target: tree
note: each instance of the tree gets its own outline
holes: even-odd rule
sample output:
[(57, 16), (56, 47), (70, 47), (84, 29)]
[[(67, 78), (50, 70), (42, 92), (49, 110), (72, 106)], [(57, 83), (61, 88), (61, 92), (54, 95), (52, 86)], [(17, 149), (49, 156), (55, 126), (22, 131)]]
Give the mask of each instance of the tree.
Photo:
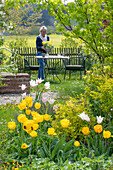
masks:
[(4, 19), (7, 21), (12, 21), (15, 28), (13, 32), (11, 33), (18, 34), (25, 34), (29, 32), (32, 28), (33, 27), (35, 27), (40, 25), (43, 24), (36, 21), (39, 19), (41, 19), (42, 15), (41, 10), (37, 11), (36, 10), (36, 5), (27, 4), (26, 6), (25, 4), (25, 6), (18, 9), (18, 10), (14, 8), (9, 8), (7, 17)]
[(43, 1), (38, 1), (39, 6), (39, 10), (41, 8), (45, 9), (49, 8), (49, 14), (55, 17), (55, 19), (59, 22), (56, 22), (56, 26), (58, 27), (59, 31), (63, 32), (65, 36), (70, 37), (72, 37), (80, 39), (84, 42), (86, 47), (93, 50), (96, 55), (97, 53), (97, 55), (102, 67), (106, 60), (104, 59), (108, 59), (113, 65), (113, 61), (112, 57), (113, 53), (113, 47), (112, 49), (113, 43), (113, 1), (111, 0), (97, 0), (99, 1), (91, 0), (76, 0), (73, 2), (66, 3), (67, 1), (65, 0), (65, 4), (60, 0), (41, 0)]

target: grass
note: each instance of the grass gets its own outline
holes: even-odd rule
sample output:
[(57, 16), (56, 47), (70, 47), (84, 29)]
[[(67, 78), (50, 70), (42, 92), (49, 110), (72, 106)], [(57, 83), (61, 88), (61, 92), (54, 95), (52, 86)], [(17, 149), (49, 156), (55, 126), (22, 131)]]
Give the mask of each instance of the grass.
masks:
[[(9, 42), (13, 41), (17, 39), (25, 39), (23, 38), (27, 39), (27, 43), (29, 43), (25, 46), (32, 47), (36, 47), (36, 37), (39, 35), (26, 35), (24, 36), (6, 36), (4, 37), (5, 41), (4, 46), (7, 46)], [(56, 49), (57, 48), (59, 47), (61, 42), (64, 37), (63, 35), (51, 34), (50, 36), (49, 34), (50, 40)]]

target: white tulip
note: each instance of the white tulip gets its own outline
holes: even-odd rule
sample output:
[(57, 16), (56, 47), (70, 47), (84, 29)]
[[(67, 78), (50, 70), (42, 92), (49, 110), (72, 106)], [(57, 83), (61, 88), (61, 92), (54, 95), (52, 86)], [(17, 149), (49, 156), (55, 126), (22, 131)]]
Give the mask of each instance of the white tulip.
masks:
[(42, 84), (41, 83), (45, 80), (39, 79), (37, 80), (36, 81), (36, 85)]
[(51, 98), (49, 99), (48, 100), (49, 104), (53, 104), (55, 101), (55, 100)]
[(50, 89), (50, 82), (47, 82), (44, 84), (45, 88), (46, 89)]
[(26, 92), (22, 94), (22, 98), (25, 98), (26, 96)]
[(96, 116), (97, 120), (98, 125), (99, 124), (102, 123), (104, 117), (98, 116)]
[(78, 115), (82, 120), (86, 120), (88, 123), (90, 120), (90, 119), (88, 115), (87, 114), (86, 115), (84, 111), (83, 113), (82, 113), (79, 115)]
[(33, 87), (37, 86), (36, 85), (35, 81), (33, 80), (30, 81), (30, 86)]
[(23, 84), (20, 86), (18, 87), (21, 87), (22, 91), (26, 89), (27, 87), (27, 86)]

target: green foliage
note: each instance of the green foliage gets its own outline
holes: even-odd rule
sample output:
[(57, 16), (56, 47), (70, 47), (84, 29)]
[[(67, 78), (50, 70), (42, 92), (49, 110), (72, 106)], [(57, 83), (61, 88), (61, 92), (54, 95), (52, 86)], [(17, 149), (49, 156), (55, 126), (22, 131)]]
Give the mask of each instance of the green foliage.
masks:
[[(13, 32), (12, 30), (12, 34), (17, 34), (15, 35), (19, 34), (19, 35), (28, 33), (32, 28), (32, 27), (41, 25), (42, 24), (36, 21), (42, 17), (41, 11), (35, 11), (35, 12), (32, 10), (36, 10), (36, 7), (34, 7), (30, 4), (26, 5), (28, 6), (21, 7), (18, 9), (12, 8), (14, 9), (10, 8), (8, 10), (8, 16), (4, 19), (7, 21), (12, 21), (15, 28)], [(16, 18), (15, 16), (16, 14)]]
[(91, 71), (89, 71), (88, 75), (87, 73), (85, 79), (87, 76), (86, 82), (87, 86), (85, 90), (86, 90), (84, 96), (86, 100), (87, 105), (91, 110), (92, 114), (96, 116), (98, 114), (102, 116), (104, 116), (109, 117), (110, 115), (113, 116), (112, 110), (113, 106), (113, 79), (111, 78), (110, 77), (111, 73), (110, 72), (111, 70), (109, 66), (108, 66), (103, 70), (106, 71), (107, 69), (107, 73), (104, 75), (99, 73), (99, 68), (93, 70), (93, 72)]
[[(75, 98), (70, 97), (68, 101), (65, 102), (65, 104), (60, 104), (58, 105), (58, 109), (55, 110), (56, 114), (55, 116), (55, 120), (52, 121), (52, 127), (54, 127), (57, 131), (58, 129), (58, 135), (60, 136), (61, 134), (65, 134), (65, 133), (67, 134), (67, 138), (68, 140), (73, 139), (82, 139), (83, 137), (81, 133), (82, 128), (83, 126), (82, 121), (78, 116), (79, 114), (83, 112), (85, 108), (85, 104), (83, 99), (82, 98), (80, 99), (79, 97), (75, 99)], [(67, 127), (69, 128), (63, 128), (60, 123), (61, 122), (59, 121), (63, 119), (68, 119), (70, 122), (69, 126)], [(87, 111), (89, 115), (90, 114), (91, 119), (94, 121), (92, 116), (86, 107), (86, 113)], [(94, 122), (91, 123), (94, 124)]]
[(102, 65), (105, 61), (105, 58), (111, 58), (112, 50), (112, 38), (113, 40), (112, 27), (113, 23), (112, 16), (112, 11), (111, 13), (113, 7), (112, 0), (108, 1), (108, 0), (104, 1), (104, 4), (101, 0), (94, 2), (96, 1), (89, 1), (87, 2), (78, 0), (75, 2), (71, 2), (64, 4), (61, 0), (51, 1), (46, 1), (46, 2), (43, 0), (42, 2), (43, 6), (39, 3), (40, 4), (38, 9), (42, 8), (44, 9), (45, 8), (49, 7), (49, 13), (57, 19), (56, 25), (59, 30), (59, 31), (63, 32), (65, 36), (70, 37), (81, 39), (84, 43), (86, 48), (91, 49), (92, 49), (94, 53), (96, 53), (99, 60)]

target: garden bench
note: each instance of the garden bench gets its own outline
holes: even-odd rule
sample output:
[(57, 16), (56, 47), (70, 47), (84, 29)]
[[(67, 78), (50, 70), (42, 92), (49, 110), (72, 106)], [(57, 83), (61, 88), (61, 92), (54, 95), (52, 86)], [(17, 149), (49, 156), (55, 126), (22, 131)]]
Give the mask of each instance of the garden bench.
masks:
[[(36, 57), (37, 49), (35, 48), (23, 48), (25, 47), (16, 49), (18, 55), (19, 53), (20, 57), (20, 60), (18, 60), (18, 72), (24, 72), (29, 71), (31, 75), (31, 71), (39, 70), (39, 65), (38, 61)], [(61, 71), (65, 72), (66, 75), (66, 70), (71, 69), (69, 70), (73, 69), (70, 65), (69, 67), (67, 66), (71, 64), (65, 64), (62, 59), (50, 59), (48, 60), (47, 61), (47, 65), (46, 63), (45, 69), (49, 70), (48, 74), (49, 73), (52, 73), (54, 76), (54, 72), (57, 70), (60, 74), (62, 74)], [(79, 48), (55, 48), (48, 54), (52, 55), (56, 55), (57, 56), (59, 54), (72, 58), (74, 57), (77, 58), (81, 55), (80, 50)], [(80, 71), (84, 69), (84, 65), (82, 69), (82, 67), (78, 68)], [(77, 64), (80, 62), (77, 62), (76, 66), (81, 64)], [(78, 61), (79, 61), (79, 59), (77, 59)], [(69, 62), (71, 61), (70, 59)], [(58, 63), (57, 65), (55, 64)], [(77, 66), (76, 69), (77, 71)]]
[(69, 72), (69, 80), (71, 76), (71, 71), (80, 71), (80, 78), (82, 78), (82, 74), (81, 71), (84, 71), (85, 74), (85, 63), (86, 57), (80, 57), (82, 56), (78, 57), (70, 57), (69, 60), (66, 61), (66, 60), (63, 61), (65, 66), (64, 80), (65, 78), (67, 69)]

